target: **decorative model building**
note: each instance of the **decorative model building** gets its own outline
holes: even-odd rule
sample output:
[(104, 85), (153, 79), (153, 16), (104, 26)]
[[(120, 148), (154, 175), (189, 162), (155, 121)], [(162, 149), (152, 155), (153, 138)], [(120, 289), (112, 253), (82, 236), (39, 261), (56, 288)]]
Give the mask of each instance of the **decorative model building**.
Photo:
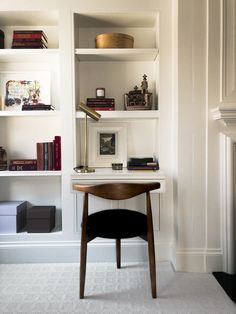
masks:
[(148, 93), (148, 85), (147, 76), (145, 73), (143, 76), (143, 80), (141, 83), (141, 89), (139, 89), (136, 85), (133, 90), (130, 91), (124, 95), (125, 99), (125, 109), (128, 110), (151, 110), (152, 108), (152, 93)]

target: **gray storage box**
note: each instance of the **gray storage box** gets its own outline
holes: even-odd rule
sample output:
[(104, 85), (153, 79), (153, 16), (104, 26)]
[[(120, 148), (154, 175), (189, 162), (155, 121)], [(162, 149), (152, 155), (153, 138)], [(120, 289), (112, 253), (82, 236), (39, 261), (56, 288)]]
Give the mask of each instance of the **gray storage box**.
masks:
[(0, 201), (0, 234), (8, 234), (17, 233), (24, 229), (26, 226), (26, 216), (27, 202), (25, 201)]
[(56, 208), (53, 204), (52, 206), (34, 206), (28, 209), (27, 212), (27, 232), (32, 233), (46, 233), (51, 232), (51, 231), (55, 226), (55, 218)]

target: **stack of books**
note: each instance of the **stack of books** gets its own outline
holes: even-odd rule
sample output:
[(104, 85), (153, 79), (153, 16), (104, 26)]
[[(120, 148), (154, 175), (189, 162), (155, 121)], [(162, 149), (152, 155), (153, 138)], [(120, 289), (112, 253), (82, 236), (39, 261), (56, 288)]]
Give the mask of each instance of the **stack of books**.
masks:
[(12, 48), (17, 49), (29, 49), (33, 48), (36, 49), (40, 49), (47, 48), (47, 37), (43, 31), (41, 30), (17, 30), (13, 31), (13, 35)]
[(35, 104), (30, 104), (30, 105), (28, 104), (22, 105), (22, 111), (41, 110), (54, 110), (55, 108), (55, 107), (51, 105), (47, 105), (42, 103), (37, 103)]
[(59, 136), (55, 136), (53, 141), (49, 142), (40, 142), (36, 143), (37, 164), (37, 170), (61, 170), (61, 137)]
[(87, 106), (95, 110), (115, 110), (115, 99), (113, 98), (102, 98), (96, 97), (98, 98), (87, 98), (87, 103), (86, 101)]
[(15, 160), (10, 160), (9, 169), (9, 171), (32, 171), (37, 170), (37, 160), (35, 159), (13, 159)]
[(127, 164), (127, 169), (130, 170), (159, 170), (159, 164), (157, 160), (151, 157), (147, 157), (145, 158), (130, 158)]

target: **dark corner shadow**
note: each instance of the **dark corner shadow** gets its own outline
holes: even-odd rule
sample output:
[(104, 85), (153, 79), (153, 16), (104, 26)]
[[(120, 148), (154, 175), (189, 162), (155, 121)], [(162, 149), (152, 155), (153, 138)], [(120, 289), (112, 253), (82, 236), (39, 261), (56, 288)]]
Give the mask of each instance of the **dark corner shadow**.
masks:
[(228, 274), (224, 272), (212, 272), (213, 275), (224, 290), (230, 298), (232, 301), (236, 303), (236, 274)]

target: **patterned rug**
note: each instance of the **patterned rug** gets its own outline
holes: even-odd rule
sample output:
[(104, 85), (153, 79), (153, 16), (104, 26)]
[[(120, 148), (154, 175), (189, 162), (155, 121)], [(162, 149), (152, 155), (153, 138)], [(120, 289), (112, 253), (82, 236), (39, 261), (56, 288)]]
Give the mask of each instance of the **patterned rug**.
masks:
[(175, 273), (169, 263), (158, 263), (157, 271), (158, 298), (152, 300), (148, 267), (144, 264), (126, 264), (118, 271), (115, 264), (91, 263), (87, 267), (87, 273), (85, 291), (85, 299), (79, 300), (79, 264), (8, 264), (0, 265), (0, 313), (11, 314), (19, 313), (23, 314), (62, 314), (86, 313), (103, 314), (121, 313), (126, 314), (144, 314), (151, 313), (159, 314), (178, 313), (182, 314), (193, 313), (201, 314), (218, 313), (227, 314), (236, 313), (236, 306), (229, 298), (214, 277), (210, 274), (188, 273)]

